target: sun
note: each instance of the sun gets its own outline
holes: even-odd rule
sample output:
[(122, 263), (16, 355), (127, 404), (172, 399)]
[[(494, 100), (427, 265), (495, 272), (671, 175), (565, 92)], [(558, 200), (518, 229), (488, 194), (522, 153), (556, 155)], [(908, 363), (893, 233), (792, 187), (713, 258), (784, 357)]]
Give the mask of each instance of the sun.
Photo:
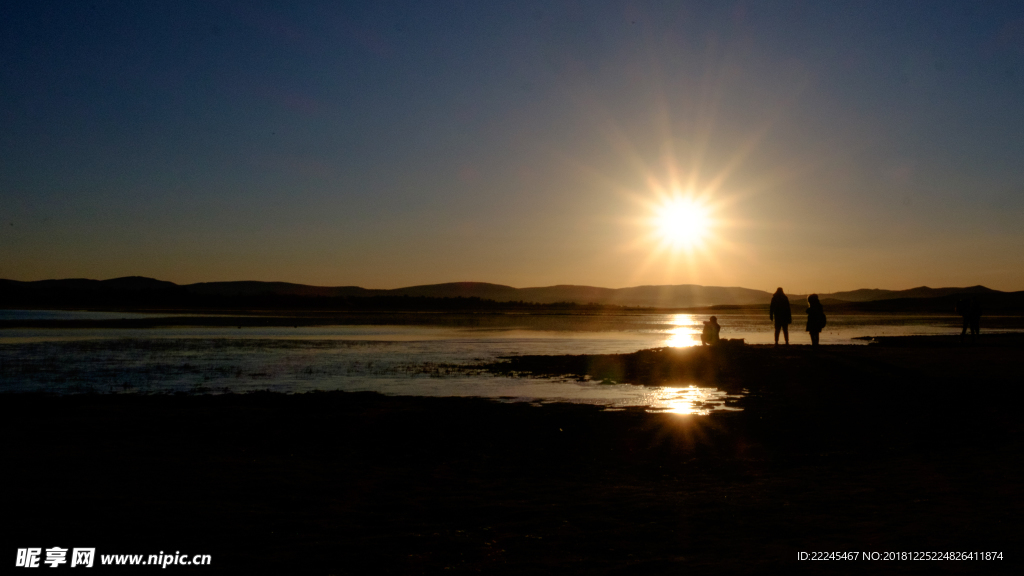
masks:
[(707, 206), (693, 198), (674, 197), (666, 199), (654, 208), (654, 214), (651, 220), (656, 235), (662, 243), (672, 248), (692, 249), (703, 245), (710, 233), (713, 223), (710, 210)]
[(740, 254), (732, 237), (735, 230), (745, 224), (730, 216), (729, 209), (742, 194), (723, 190), (721, 182), (685, 184), (672, 175), (667, 182), (650, 176), (645, 189), (624, 190), (626, 197), (636, 205), (637, 210), (622, 220), (638, 233), (622, 250), (647, 253), (638, 263), (636, 275), (642, 277), (653, 273), (664, 276), (662, 283), (676, 283), (684, 273), (686, 278), (692, 278), (709, 270), (719, 273), (723, 253)]

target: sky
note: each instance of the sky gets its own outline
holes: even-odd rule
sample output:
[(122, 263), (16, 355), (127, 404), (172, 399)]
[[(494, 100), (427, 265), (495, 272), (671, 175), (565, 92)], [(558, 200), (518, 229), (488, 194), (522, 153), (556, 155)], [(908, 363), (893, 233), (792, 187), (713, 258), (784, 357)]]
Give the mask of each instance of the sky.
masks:
[[(385, 288), (458, 281), (489, 282), (521, 287), (573, 284), (615, 288), (651, 284), (723, 285), (804, 293), (857, 289), (986, 285), (1000, 290), (1024, 290), (1024, 2), (558, 2), (510, 2), (10, 1), (0, 3), (0, 278), (20, 280), (146, 276), (179, 283), (248, 280)], [(699, 237), (674, 243), (659, 226), (664, 206), (691, 201), (703, 215)]]

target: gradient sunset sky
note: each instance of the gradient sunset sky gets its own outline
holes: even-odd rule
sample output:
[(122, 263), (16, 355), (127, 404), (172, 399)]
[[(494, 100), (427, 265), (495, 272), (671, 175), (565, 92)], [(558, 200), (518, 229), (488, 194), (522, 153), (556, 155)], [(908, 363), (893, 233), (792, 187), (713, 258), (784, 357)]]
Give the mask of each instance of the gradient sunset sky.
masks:
[[(0, 277), (19, 280), (140, 275), (178, 282), (261, 280), (387, 288), (454, 281), (483, 281), (522, 287), (572, 283), (608, 287), (692, 283), (802, 292), (981, 284), (1003, 290), (1024, 290), (1024, 2), (419, 2), (35, 1), (0, 3)], [(706, 236), (691, 248), (668, 247), (652, 225), (661, 203), (673, 196), (698, 199), (710, 218)]]

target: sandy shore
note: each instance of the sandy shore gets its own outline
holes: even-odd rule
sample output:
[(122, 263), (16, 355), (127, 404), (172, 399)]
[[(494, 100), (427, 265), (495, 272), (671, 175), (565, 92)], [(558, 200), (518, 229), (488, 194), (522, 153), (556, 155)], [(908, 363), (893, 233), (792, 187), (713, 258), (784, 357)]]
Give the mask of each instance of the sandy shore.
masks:
[[(573, 574), (826, 572), (831, 573), (1013, 573), (1024, 531), (1022, 488), (1021, 341), (1003, 336), (969, 346), (943, 339), (887, 341), (874, 346), (790, 347), (747, 346), (714, 350), (665, 350), (606, 357), (530, 357), (518, 359), (515, 371), (656, 380), (684, 375), (728, 389), (749, 390), (741, 411), (701, 417), (628, 411), (604, 412), (594, 406), (504, 404), (477, 399), (388, 397), (368, 393), (258, 394), (210, 396), (79, 396), (5, 395), (0, 406), (8, 489), (3, 532), (9, 547), (95, 546), (99, 553), (155, 554), (164, 551), (211, 554), (214, 565), (193, 571), (346, 574), (395, 573)], [(800, 551), (913, 552), (1002, 551), (1002, 562), (797, 562)]]

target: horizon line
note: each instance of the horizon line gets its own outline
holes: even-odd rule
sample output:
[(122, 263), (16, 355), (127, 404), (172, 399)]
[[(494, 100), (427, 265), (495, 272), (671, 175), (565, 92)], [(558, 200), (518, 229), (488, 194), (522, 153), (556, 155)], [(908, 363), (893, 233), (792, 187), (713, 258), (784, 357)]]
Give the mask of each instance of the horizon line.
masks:
[[(86, 278), (82, 277), (50, 278), (35, 280), (18, 280), (10, 278), (0, 278), (0, 281), (9, 281), (26, 283), (39, 282), (79, 280), (102, 282), (135, 278), (160, 282), (166, 282), (179, 286), (186, 286), (202, 284), (254, 283), (271, 284), (287, 284), (317, 288), (353, 288), (388, 291), (422, 287), (458, 284), (481, 284), (521, 290), (566, 287), (595, 288), (605, 290), (620, 290), (649, 287), (654, 288), (662, 287), (693, 286), (705, 288), (716, 288), (750, 290), (773, 293), (774, 289), (751, 288), (744, 286), (729, 286), (691, 283), (669, 284), (643, 284), (614, 288), (584, 284), (553, 284), (545, 286), (532, 286), (520, 287), (492, 282), (469, 280), (443, 282), (423, 284), (413, 284), (391, 288), (369, 288), (355, 284), (339, 285), (330, 285), (308, 284), (283, 280), (218, 280), (183, 283), (140, 275), (129, 275), (104, 279)], [(933, 287), (925, 284), (906, 288), (868, 288), (864, 287), (845, 290), (815, 291), (783, 290), (787, 294), (802, 295), (817, 294), (822, 295), (869, 290), (899, 292), (921, 288), (932, 289), (959, 289), (982, 288), (1003, 292), (1016, 292), (1024, 290), (998, 290), (979, 284), (963, 286), (945, 286)]]

